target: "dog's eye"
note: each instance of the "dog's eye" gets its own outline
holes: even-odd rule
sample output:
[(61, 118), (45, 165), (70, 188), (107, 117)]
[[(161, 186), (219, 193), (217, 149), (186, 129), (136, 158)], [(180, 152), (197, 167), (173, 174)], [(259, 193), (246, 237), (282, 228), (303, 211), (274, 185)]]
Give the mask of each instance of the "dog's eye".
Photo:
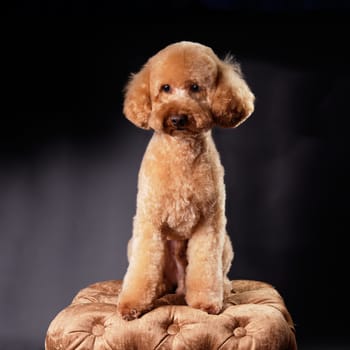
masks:
[(161, 90), (168, 93), (169, 91), (170, 93), (171, 88), (169, 84), (165, 84), (161, 86)]
[(198, 84), (196, 84), (194, 83), (190, 85), (190, 91), (193, 92), (199, 92), (200, 90), (200, 88)]

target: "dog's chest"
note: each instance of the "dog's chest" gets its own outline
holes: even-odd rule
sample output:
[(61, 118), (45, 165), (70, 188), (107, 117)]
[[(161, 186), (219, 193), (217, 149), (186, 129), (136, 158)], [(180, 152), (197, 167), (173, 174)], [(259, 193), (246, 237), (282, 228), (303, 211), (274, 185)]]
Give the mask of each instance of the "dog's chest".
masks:
[(183, 239), (188, 239), (199, 221), (211, 215), (216, 205), (219, 196), (218, 189), (218, 178), (216, 169), (208, 154), (200, 154), (195, 157), (175, 157), (171, 153), (166, 157), (160, 157), (153, 154), (148, 155), (143, 163), (140, 175), (139, 200), (142, 200), (143, 205), (146, 204), (155, 216), (159, 218), (163, 228), (168, 236), (172, 238)]
[(206, 216), (214, 204), (215, 198), (215, 186), (209, 168), (206, 172), (202, 167), (189, 167), (183, 166), (181, 170), (177, 169), (170, 169), (168, 178), (164, 181), (159, 182), (162, 186), (161, 202), (165, 205), (160, 209), (162, 212), (162, 220), (169, 229), (168, 235), (182, 236), (180, 238), (188, 238), (199, 221)]
[[(182, 174), (174, 177), (170, 176), (163, 184), (162, 202), (166, 203), (163, 209), (163, 219), (173, 230), (188, 230), (197, 224), (203, 212), (206, 208), (206, 204), (211, 196), (210, 192), (212, 192), (211, 184), (205, 183), (195, 170), (191, 172), (190, 170), (186, 171), (183, 170)], [(172, 170), (170, 173), (173, 174)]]

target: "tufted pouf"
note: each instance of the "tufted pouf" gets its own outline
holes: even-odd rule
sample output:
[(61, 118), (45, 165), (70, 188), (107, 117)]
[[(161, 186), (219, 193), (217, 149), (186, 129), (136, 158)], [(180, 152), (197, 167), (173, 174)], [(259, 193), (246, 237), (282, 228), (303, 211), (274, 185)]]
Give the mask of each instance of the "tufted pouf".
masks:
[(297, 349), (293, 323), (292, 319), (280, 294), (269, 284), (257, 281), (239, 280), (232, 281), (232, 294), (225, 300), (223, 309), (219, 315), (210, 315), (202, 311), (186, 306), (184, 298), (173, 294), (169, 294), (157, 300), (155, 308), (138, 319), (131, 321), (125, 321), (119, 317), (116, 311), (116, 305), (122, 281), (111, 280), (97, 283), (89, 286), (78, 293), (70, 305), (59, 313), (52, 321), (49, 326), (46, 337), (45, 350), (101, 350), (140, 349), (144, 350), (153, 349), (194, 349), (198, 350), (217, 349), (289, 350)]

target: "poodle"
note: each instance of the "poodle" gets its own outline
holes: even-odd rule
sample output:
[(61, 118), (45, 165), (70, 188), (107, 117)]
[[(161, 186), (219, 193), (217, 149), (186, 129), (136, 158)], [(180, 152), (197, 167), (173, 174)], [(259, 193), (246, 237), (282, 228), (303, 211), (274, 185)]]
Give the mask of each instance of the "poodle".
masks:
[(243, 77), (239, 65), (230, 57), (222, 60), (208, 47), (198, 43), (183, 41), (169, 45), (150, 58), (138, 73), (132, 75), (126, 86), (123, 111), (126, 117), (138, 127), (154, 131), (143, 158), (138, 178), (137, 209), (133, 224), (133, 234), (128, 246), (128, 258), (129, 264), (118, 301), (118, 313), (126, 320), (131, 320), (152, 309), (153, 302), (166, 293), (173, 292), (183, 295), (188, 305), (211, 314), (218, 314), (222, 308), (224, 295), (230, 291), (230, 284), (227, 276), (233, 259), (233, 251), (230, 239), (226, 232), (224, 170), (210, 131), (215, 126), (228, 128), (236, 127), (248, 118), (254, 110), (254, 96)]

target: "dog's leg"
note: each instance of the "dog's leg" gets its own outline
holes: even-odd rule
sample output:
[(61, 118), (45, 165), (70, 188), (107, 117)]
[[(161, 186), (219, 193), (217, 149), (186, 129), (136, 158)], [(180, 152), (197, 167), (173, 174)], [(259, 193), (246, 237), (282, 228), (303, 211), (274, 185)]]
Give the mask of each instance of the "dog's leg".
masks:
[(131, 320), (138, 317), (142, 313), (152, 308), (152, 304), (155, 299), (165, 292), (166, 286), (163, 280), (165, 243), (161, 236), (160, 231), (149, 222), (143, 219), (142, 223), (135, 220), (133, 239), (130, 243), (132, 245), (129, 249), (129, 264), (127, 272), (124, 278), (122, 289), (118, 301), (118, 311), (123, 318), (127, 320)]
[(166, 279), (169, 283), (169, 291), (173, 292), (175, 287), (177, 287), (175, 293), (179, 295), (185, 295), (185, 271), (187, 264), (186, 252), (187, 246), (187, 240), (166, 240), (167, 251), (166, 254), (165, 275)]
[(226, 233), (224, 243), (222, 261), (223, 259), (223, 268), (224, 288), (224, 297), (228, 297), (231, 293), (232, 288), (232, 284), (228, 277), (228, 274), (230, 270), (234, 256), (234, 254), (232, 244), (229, 236)]
[(222, 308), (223, 302), (223, 291), (224, 287), (223, 272), (223, 252), (225, 233), (212, 224), (205, 223), (196, 230), (188, 243), (187, 256), (188, 260), (188, 264), (186, 272), (186, 300), (189, 306), (203, 310), (211, 314), (218, 314)]
[(185, 295), (185, 271), (187, 264), (186, 252), (187, 248), (187, 241), (183, 240), (185, 241), (172, 241), (173, 245), (173, 258), (175, 262), (176, 269), (176, 273), (177, 285), (176, 294), (183, 295)]

